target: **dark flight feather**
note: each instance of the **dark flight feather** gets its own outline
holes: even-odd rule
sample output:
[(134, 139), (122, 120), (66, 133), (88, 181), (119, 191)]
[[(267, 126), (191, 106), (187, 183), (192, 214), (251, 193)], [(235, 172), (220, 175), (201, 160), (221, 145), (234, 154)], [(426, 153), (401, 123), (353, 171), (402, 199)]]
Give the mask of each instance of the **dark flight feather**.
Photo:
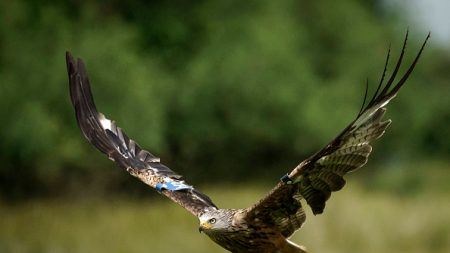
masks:
[[(407, 32), (403, 45), (402, 50), (393, 72), (384, 87), (383, 85), (390, 53), (389, 49), (384, 68), (378, 87), (369, 102), (365, 105), (367, 94), (367, 87), (365, 93), (363, 103), (355, 119), (333, 140), (318, 152), (302, 162), (282, 179), (272, 190), (269, 194), (253, 206), (247, 209), (248, 220), (257, 218), (263, 222), (271, 222), (276, 224), (286, 237), (290, 236), (295, 230), (299, 229), (305, 218), (304, 212), (300, 204), (299, 196), (303, 197), (316, 215), (323, 212), (326, 203), (332, 192), (340, 190), (345, 184), (344, 175), (361, 167), (366, 163), (372, 150), (370, 142), (382, 136), (384, 132), (391, 122), (390, 120), (381, 121), (386, 110), (385, 106), (398, 92), (413, 70), (431, 34), (428, 34), (413, 62), (399, 81), (391, 88), (402, 62), (405, 51), (408, 34)], [(274, 222), (281, 219), (272, 215), (276, 213), (294, 213), (291, 207), (297, 207), (297, 222)], [(299, 224), (294, 230), (290, 224)]]
[(191, 186), (186, 184), (179, 175), (161, 163), (159, 158), (147, 151), (142, 149), (135, 141), (129, 138), (115, 122), (108, 119), (101, 113), (98, 112), (94, 101), (88, 78), (83, 61), (80, 58), (76, 63), (71, 54), (67, 51), (66, 60), (69, 80), (71, 100), (76, 114), (77, 123), (83, 134), (89, 142), (121, 167), (153, 188), (157, 188), (160, 192), (185, 208), (193, 214), (197, 216), (211, 208), (217, 209), (209, 197), (196, 190)]

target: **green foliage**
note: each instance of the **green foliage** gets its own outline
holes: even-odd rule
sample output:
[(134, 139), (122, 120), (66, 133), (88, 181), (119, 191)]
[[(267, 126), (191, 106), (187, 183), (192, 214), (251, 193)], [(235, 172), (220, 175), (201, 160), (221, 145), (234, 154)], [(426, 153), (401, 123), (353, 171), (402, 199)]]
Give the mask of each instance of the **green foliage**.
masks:
[[(325, 144), (355, 116), (361, 102), (366, 77), (375, 85), (381, 73), (388, 46), (391, 41), (393, 58), (398, 55), (405, 28), (394, 30), (395, 24), (375, 2), (353, 1), (175, 1), (81, 2), (37, 3), (31, 1), (0, 2), (0, 115), (2, 119), (0, 150), (0, 189), (6, 197), (76, 190), (73, 180), (87, 180), (101, 188), (115, 188), (128, 184), (122, 173), (110, 172), (112, 164), (86, 144), (77, 128), (69, 101), (64, 52), (70, 50), (86, 62), (98, 107), (144, 147), (161, 157), (165, 163), (181, 174), (188, 174), (191, 182), (208, 182), (214, 170), (214, 180), (252, 180), (281, 175)], [(447, 67), (450, 61), (449, 55), (429, 45), (410, 80), (389, 111), (389, 117), (395, 119), (387, 137), (376, 145), (385, 158), (402, 162), (402, 157), (421, 157), (433, 155), (436, 159), (448, 159), (450, 138), (448, 128), (450, 121), (449, 79)], [(412, 29), (406, 62), (410, 62), (425, 34)]]

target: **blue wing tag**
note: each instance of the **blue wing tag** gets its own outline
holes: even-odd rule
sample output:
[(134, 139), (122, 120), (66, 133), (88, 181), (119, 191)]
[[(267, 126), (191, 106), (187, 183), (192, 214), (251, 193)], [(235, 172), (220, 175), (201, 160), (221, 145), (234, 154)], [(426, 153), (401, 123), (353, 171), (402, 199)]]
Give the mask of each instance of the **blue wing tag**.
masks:
[(292, 184), (292, 180), (287, 173), (286, 175), (285, 175), (280, 179), (283, 183), (288, 184)]
[(176, 191), (189, 189), (193, 189), (193, 187), (184, 183), (183, 181), (175, 181), (170, 178), (166, 177), (163, 183), (158, 183), (155, 187), (158, 192), (160, 192), (164, 189), (171, 191)]

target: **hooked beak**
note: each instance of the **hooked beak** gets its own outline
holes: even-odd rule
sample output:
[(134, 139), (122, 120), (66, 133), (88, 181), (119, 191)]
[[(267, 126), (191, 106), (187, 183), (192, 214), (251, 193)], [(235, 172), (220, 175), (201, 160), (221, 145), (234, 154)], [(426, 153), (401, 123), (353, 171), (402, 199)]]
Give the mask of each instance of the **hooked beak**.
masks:
[(211, 225), (205, 222), (206, 223), (200, 223), (199, 228), (199, 232), (201, 233), (210, 228), (211, 226)]

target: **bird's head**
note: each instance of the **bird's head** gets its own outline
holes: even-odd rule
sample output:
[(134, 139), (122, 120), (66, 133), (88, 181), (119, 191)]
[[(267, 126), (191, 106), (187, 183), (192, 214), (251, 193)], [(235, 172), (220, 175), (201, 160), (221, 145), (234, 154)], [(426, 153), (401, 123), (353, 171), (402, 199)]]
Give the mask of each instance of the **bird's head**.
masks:
[(200, 225), (199, 226), (199, 232), (211, 233), (216, 231), (225, 230), (230, 227), (232, 217), (233, 217), (234, 212), (232, 210), (224, 209), (215, 209), (213, 210), (209, 210), (199, 216)]

